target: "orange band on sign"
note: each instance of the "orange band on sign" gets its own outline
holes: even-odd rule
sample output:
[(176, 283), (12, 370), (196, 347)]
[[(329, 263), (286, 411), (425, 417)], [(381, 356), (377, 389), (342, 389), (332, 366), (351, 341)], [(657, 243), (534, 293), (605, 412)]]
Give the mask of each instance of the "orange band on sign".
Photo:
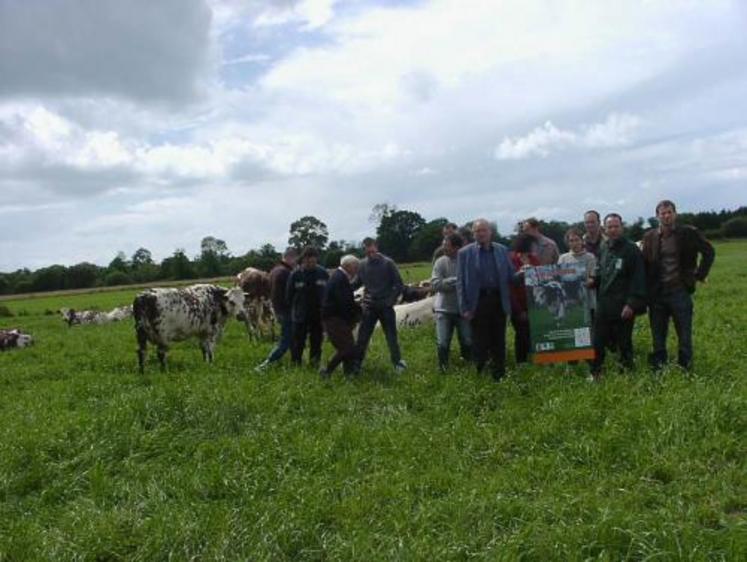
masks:
[(536, 364), (543, 364), (561, 362), (584, 360), (592, 360), (596, 357), (593, 349), (580, 349), (578, 350), (573, 350), (533, 354), (533, 362)]

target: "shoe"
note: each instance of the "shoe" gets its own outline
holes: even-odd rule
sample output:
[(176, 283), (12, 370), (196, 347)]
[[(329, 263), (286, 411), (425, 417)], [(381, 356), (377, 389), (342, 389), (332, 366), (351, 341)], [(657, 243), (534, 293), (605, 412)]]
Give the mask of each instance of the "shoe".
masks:
[(407, 365), (405, 361), (401, 360), (394, 366), (395, 372), (399, 374), (403, 372), (407, 369)]
[(597, 383), (601, 382), (602, 378), (602, 377), (601, 373), (592, 373), (588, 375), (587, 380), (588, 382), (593, 383)]
[(326, 379), (330, 378), (332, 373), (325, 367), (323, 367), (318, 370), (318, 372), (321, 378)]
[(257, 365), (254, 369), (254, 371), (258, 373), (267, 370), (271, 363), (267, 360), (264, 360), (263, 362)]

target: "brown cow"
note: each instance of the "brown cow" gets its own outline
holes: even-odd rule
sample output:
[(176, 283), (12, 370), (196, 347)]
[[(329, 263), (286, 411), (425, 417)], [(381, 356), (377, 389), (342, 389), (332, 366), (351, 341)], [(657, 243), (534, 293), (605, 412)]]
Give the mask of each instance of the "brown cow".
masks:
[(248, 267), (237, 275), (235, 281), (235, 285), (242, 288), (247, 299), (270, 298), (270, 279), (268, 273), (253, 267)]

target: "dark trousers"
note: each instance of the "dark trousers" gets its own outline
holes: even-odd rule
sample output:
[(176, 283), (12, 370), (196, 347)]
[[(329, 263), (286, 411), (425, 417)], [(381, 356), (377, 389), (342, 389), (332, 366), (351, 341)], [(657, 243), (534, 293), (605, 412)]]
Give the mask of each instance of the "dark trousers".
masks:
[(307, 337), (308, 337), (310, 346), (309, 359), (312, 366), (318, 366), (321, 359), (321, 353), (323, 334), (322, 322), (320, 317), (312, 317), (303, 322), (294, 322), (293, 327), (291, 351), (291, 359), (293, 363), (300, 364), (304, 350)]
[(516, 361), (518, 363), (527, 363), (530, 350), (530, 327), (527, 312), (523, 312), (511, 315), (511, 322), (515, 332), (514, 346)]
[(649, 311), (649, 318), (653, 342), (653, 352), (650, 356), (650, 362), (654, 368), (661, 368), (668, 360), (667, 349), (666, 345), (670, 318), (672, 319), (678, 338), (678, 364), (687, 370), (691, 367), (693, 354), (692, 329), (693, 304), (691, 295), (684, 289), (679, 289), (673, 291), (661, 293), (651, 299)]
[(607, 348), (611, 347), (618, 351), (620, 365), (625, 369), (633, 369), (633, 352), (632, 335), (635, 319), (625, 320), (621, 318), (610, 319), (597, 315), (594, 322), (593, 339), (595, 358), (590, 365), (592, 373), (596, 375), (601, 373)]
[(282, 357), (291, 346), (292, 342), (292, 334), (293, 328), (290, 313), (281, 316), (277, 316), (281, 328), (279, 341), (271, 352), (267, 359), (267, 361), (271, 363), (280, 360)]
[(482, 372), (488, 360), (492, 360), (491, 370), (494, 378), (498, 379), (505, 374), (505, 356), (506, 316), (503, 310), (500, 295), (496, 293), (480, 296), (471, 324), (473, 340), (473, 357), (478, 372)]
[(363, 308), (361, 321), (358, 333), (357, 344), (360, 351), (360, 359), (363, 360), (371, 337), (377, 322), (380, 322), (385, 335), (390, 354), (392, 364), (397, 365), (401, 359), (401, 354), (398, 342), (396, 319), (396, 315), (393, 307), (377, 306), (366, 306)]
[(330, 341), (336, 352), (330, 359), (326, 368), (327, 373), (331, 374), (338, 366), (341, 362), (343, 365), (343, 370), (345, 374), (350, 374), (354, 372), (360, 355), (353, 336), (353, 326), (344, 319), (339, 317), (327, 317), (323, 322), (325, 331)]

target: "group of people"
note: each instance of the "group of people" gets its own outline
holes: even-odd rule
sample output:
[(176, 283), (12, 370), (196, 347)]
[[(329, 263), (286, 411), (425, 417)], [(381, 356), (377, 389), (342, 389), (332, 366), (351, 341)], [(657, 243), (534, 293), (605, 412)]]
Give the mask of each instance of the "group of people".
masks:
[[(352, 254), (341, 257), (340, 265), (331, 275), (318, 263), (319, 253), (316, 248), (307, 247), (299, 254), (293, 247), (286, 250), (280, 263), (270, 272), (271, 298), (273, 309), (281, 327), (280, 340), (265, 361), (258, 365), (257, 370), (263, 370), (280, 360), (289, 349), (293, 365), (300, 365), (307, 340), (309, 344), (309, 361), (312, 367), (320, 369), (323, 334), (326, 333), (336, 352), (319, 372), (323, 376), (329, 376), (342, 363), (344, 374), (351, 375), (359, 372), (377, 322), (381, 324), (389, 349), (391, 362), (397, 372), (403, 372), (407, 366), (402, 359), (398, 339), (394, 306), (405, 287), (395, 262), (379, 252), (377, 241), (367, 237), (363, 243), (365, 256), (362, 260)], [(357, 303), (353, 292), (360, 287), (364, 288), (362, 303)], [(358, 322), (357, 338), (353, 333)]]
[[(506, 329), (509, 319), (515, 331), (515, 355), (517, 363), (526, 362), (532, 353), (524, 272), (528, 266), (580, 264), (585, 270), (595, 358), (589, 362), (591, 380), (600, 380), (607, 350), (615, 351), (624, 370), (632, 368), (634, 358), (632, 336), (636, 316), (648, 312), (653, 344), (649, 359), (652, 368), (661, 369), (668, 361), (666, 341), (671, 319), (678, 337), (678, 365), (690, 370), (693, 358), (692, 327), (694, 285), (706, 280), (716, 253), (702, 233), (692, 226), (678, 224), (675, 203), (665, 199), (655, 206), (659, 226), (646, 232), (639, 246), (625, 237), (622, 216), (613, 212), (602, 218), (596, 210), (588, 210), (583, 217), (584, 231), (571, 227), (564, 236), (569, 251), (561, 255), (555, 242), (540, 231), (540, 222), (533, 218), (523, 221), (510, 249), (494, 241), (494, 230), (486, 219), (476, 219), (466, 233), (451, 222), (444, 227), (442, 244), (434, 254), (431, 287), (435, 294), (434, 306), (438, 366), (443, 372), (448, 370), (452, 337), (456, 330), (462, 358), (473, 363), (479, 373), (488, 367), (494, 379), (500, 380), (506, 372)], [(327, 377), (342, 363), (346, 375), (359, 372), (376, 323), (380, 321), (394, 367), (399, 373), (406, 368), (399, 347), (394, 306), (404, 286), (395, 262), (379, 252), (376, 239), (364, 239), (365, 258), (344, 255), (338, 268), (331, 276), (318, 263), (318, 250), (307, 247), (300, 255), (293, 249), (286, 250), (281, 263), (271, 271), (272, 305), (281, 325), (281, 339), (258, 369), (263, 369), (280, 360), (289, 348), (293, 364), (300, 364), (307, 337), (310, 345), (310, 363), (320, 367), (322, 338), (325, 331), (336, 352), (320, 372)], [(353, 293), (361, 285), (364, 289), (362, 304), (358, 306)], [(360, 321), (356, 338), (353, 328)]]

